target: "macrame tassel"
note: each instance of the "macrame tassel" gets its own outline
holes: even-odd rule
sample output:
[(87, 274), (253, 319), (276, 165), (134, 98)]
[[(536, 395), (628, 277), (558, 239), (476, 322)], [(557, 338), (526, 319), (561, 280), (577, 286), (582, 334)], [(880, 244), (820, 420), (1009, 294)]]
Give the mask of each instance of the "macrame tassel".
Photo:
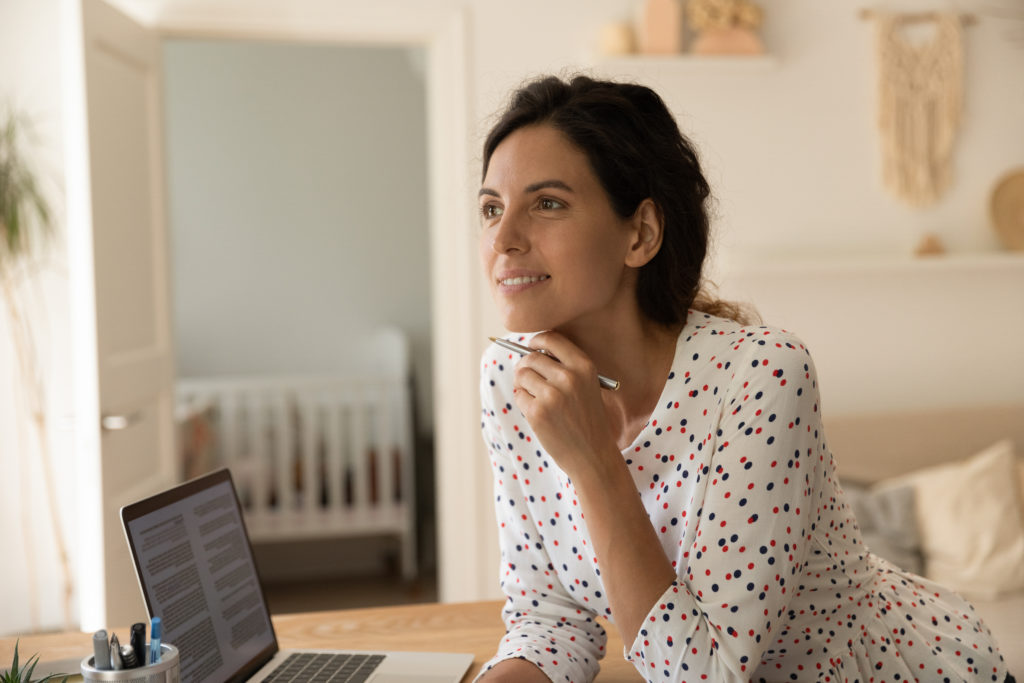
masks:
[(910, 43), (904, 33), (906, 21), (898, 15), (876, 13), (878, 46), (880, 101), (879, 122), (882, 138), (884, 185), (897, 197), (914, 206), (923, 207), (935, 203), (951, 185), (953, 148), (962, 110), (963, 84), (963, 45), (960, 16), (953, 13), (936, 13), (928, 20), (934, 24), (933, 36), (919, 44)]

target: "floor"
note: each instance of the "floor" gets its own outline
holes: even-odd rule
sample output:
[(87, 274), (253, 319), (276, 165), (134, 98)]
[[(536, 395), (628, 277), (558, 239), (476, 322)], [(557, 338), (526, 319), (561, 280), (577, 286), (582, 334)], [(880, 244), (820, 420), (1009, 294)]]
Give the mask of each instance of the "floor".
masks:
[(380, 606), (437, 601), (437, 583), (434, 574), (427, 574), (412, 582), (406, 583), (397, 575), (330, 578), (284, 582), (273, 582), (263, 585), (271, 614), (276, 614)]

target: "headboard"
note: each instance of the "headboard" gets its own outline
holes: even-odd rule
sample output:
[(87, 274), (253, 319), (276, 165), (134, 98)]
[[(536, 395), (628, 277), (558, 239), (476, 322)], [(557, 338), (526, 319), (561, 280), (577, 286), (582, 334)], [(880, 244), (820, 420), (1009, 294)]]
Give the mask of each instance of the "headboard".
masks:
[(1018, 456), (1024, 455), (1024, 403), (1007, 404), (936, 409), (932, 410), (836, 416), (824, 420), (827, 442), (836, 460), (841, 481), (869, 483), (924, 467), (963, 459), (1004, 438), (1012, 439)]

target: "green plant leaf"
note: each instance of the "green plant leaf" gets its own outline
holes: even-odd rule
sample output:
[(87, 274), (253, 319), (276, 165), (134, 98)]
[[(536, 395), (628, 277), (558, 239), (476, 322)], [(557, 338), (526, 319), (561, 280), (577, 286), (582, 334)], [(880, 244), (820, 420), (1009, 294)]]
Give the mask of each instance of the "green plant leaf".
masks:
[(62, 683), (66, 683), (70, 675), (62, 673), (48, 675), (36, 681), (32, 681), (32, 675), (38, 662), (38, 654), (32, 656), (26, 663), (25, 668), (19, 668), (19, 649), (20, 639), (16, 641), (11, 667), (9, 670), (5, 671), (0, 670), (0, 683), (45, 683), (63, 676)]
[(34, 170), (27, 157), (23, 154), (21, 142), (27, 124), (22, 122), (24, 117), (12, 112), (1, 112), (0, 117), (0, 269), (8, 268), (9, 262), (16, 262), (30, 254), (52, 236), (54, 230), (49, 207), (39, 187)]

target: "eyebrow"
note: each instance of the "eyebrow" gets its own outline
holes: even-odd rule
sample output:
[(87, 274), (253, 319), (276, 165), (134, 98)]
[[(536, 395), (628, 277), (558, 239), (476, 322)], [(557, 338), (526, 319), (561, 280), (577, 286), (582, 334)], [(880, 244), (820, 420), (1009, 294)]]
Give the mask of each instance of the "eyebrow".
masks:
[(563, 181), (556, 179), (550, 179), (528, 185), (525, 189), (525, 193), (529, 194), (538, 190), (550, 188), (561, 189), (569, 192), (573, 191), (571, 187)]
[[(527, 185), (524, 189), (524, 194), (529, 194), (539, 190), (551, 188), (565, 190), (563, 191), (573, 192), (572, 188), (565, 182), (557, 179), (548, 179)], [(484, 187), (479, 190), (478, 197), (485, 195), (499, 197), (499, 193), (492, 189)]]

